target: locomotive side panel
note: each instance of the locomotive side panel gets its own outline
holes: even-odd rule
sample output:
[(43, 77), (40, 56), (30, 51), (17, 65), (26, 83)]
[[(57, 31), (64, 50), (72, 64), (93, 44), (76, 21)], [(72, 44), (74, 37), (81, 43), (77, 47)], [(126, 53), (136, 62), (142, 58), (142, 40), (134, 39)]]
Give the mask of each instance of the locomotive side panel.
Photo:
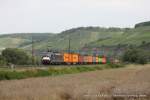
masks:
[(56, 53), (52, 55), (51, 58), (52, 58), (51, 63), (54, 64), (63, 64), (64, 60), (63, 55), (62, 53)]

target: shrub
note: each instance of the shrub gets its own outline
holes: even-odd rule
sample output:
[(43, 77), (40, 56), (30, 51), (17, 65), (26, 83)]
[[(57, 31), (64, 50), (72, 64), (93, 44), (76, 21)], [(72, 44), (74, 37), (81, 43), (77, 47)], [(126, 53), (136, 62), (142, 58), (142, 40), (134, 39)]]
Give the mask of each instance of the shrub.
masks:
[(13, 48), (8, 48), (2, 51), (2, 55), (6, 60), (8, 63), (16, 64), (17, 65), (30, 64), (30, 63), (32, 60), (31, 59), (25, 51), (19, 49)]
[(136, 48), (132, 49), (128, 49), (127, 52), (126, 50), (123, 56), (123, 61), (125, 62), (136, 63), (140, 64), (144, 64), (148, 63), (148, 55), (145, 51), (140, 49), (134, 49)]
[(125, 65), (121, 63), (116, 64), (114, 63), (109, 63), (108, 66), (108, 68), (118, 68), (125, 67)]
[(0, 80), (6, 80), (17, 79), (21, 79), (26, 77), (24, 73), (20, 72), (12, 71), (14, 72), (9, 71), (5, 72), (7, 71), (0, 71)]
[(7, 63), (5, 58), (1, 55), (0, 56), (0, 65), (6, 65)]

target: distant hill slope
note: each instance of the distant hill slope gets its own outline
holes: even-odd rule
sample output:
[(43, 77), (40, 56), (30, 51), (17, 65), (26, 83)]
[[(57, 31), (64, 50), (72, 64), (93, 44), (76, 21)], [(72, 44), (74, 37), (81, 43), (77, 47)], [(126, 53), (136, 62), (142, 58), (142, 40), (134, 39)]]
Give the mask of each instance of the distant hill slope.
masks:
[(113, 37), (105, 39), (100, 39), (96, 41), (89, 44), (89, 46), (95, 47), (94, 46), (106, 45), (110, 46), (111, 45), (126, 44), (130, 44), (139, 45), (144, 41), (146, 42), (150, 42), (150, 26), (144, 26), (146, 27), (141, 27), (133, 29), (126, 29), (121, 33), (123, 34), (118, 34), (116, 33)]
[(64, 50), (68, 49), (68, 45), (69, 39), (70, 37), (71, 43), (71, 49), (78, 49), (86, 46), (87, 47), (98, 47), (104, 45), (110, 46), (114, 45), (123, 44), (132, 44), (139, 45), (143, 42), (141, 41), (150, 42), (150, 26), (147, 26), (150, 24), (142, 24), (140, 23), (135, 25), (137, 27), (135, 28), (111, 28), (91, 27), (83, 27), (75, 28), (68, 30), (62, 32), (58, 34), (44, 33), (30, 33), (14, 34), (0, 35), (0, 50), (1, 50), (8, 47), (14, 47), (21, 48), (29, 50), (31, 50), (31, 37), (33, 37), (34, 42), (34, 46), (36, 50), (45, 50), (48, 48), (58, 49), (62, 49)]
[(17, 33), (19, 34), (12, 34), (0, 35), (0, 50), (4, 49), (5, 48), (9, 48), (7, 47), (13, 48), (11, 47), (16, 48), (23, 47), (27, 45), (30, 45), (32, 41), (32, 36), (35, 42), (37, 42), (44, 41), (42, 40), (48, 39), (48, 38), (53, 36), (53, 34), (47, 33), (19, 33), (21, 34)]
[(66, 49), (64, 50), (68, 49), (69, 39), (70, 37), (71, 43), (70, 41), (71, 47), (71, 49), (78, 49), (84, 47), (86, 45), (87, 45), (92, 42), (96, 41), (100, 39), (105, 39), (114, 37), (122, 34), (123, 33), (123, 29), (115, 28), (109, 28), (111, 29), (96, 27), (79, 27), (81, 28), (76, 28), (68, 30), (54, 36), (52, 37), (54, 38), (50, 38), (46, 40), (40, 42), (40, 46), (39, 43), (38, 43), (34, 45), (38, 48), (36, 49), (44, 49), (48, 47), (58, 49)]
[(135, 27), (136, 28), (146, 26), (150, 26), (150, 21), (146, 22), (144, 22), (136, 24)]

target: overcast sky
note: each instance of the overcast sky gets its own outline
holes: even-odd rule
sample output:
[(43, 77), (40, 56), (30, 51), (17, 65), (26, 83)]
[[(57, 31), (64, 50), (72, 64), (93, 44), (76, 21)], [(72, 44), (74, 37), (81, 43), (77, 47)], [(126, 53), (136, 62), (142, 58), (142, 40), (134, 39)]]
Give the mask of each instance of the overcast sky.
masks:
[(149, 21), (150, 19), (150, 0), (0, 0), (0, 33), (11, 33), (32, 32), (53, 32), (57, 33), (70, 28), (84, 26), (92, 26), (111, 27), (133, 27), (136, 23), (144, 21)]

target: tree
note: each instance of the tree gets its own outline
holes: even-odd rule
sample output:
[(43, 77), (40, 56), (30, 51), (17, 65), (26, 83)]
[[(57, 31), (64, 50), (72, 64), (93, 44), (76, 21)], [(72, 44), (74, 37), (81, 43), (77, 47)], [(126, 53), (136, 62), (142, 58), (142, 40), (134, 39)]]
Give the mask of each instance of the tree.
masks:
[(145, 64), (148, 62), (148, 55), (146, 51), (145, 53), (145, 51), (140, 49), (132, 48), (133, 49), (129, 49), (126, 51), (125, 52), (123, 56), (123, 61), (126, 62), (134, 63)]
[(24, 51), (19, 49), (13, 48), (6, 48), (6, 49), (2, 51), (2, 55), (6, 60), (8, 63), (17, 64), (17, 65), (30, 64), (31, 60), (31, 59), (28, 54)]
[(6, 61), (4, 57), (1, 55), (0, 56), (0, 65), (6, 65)]

